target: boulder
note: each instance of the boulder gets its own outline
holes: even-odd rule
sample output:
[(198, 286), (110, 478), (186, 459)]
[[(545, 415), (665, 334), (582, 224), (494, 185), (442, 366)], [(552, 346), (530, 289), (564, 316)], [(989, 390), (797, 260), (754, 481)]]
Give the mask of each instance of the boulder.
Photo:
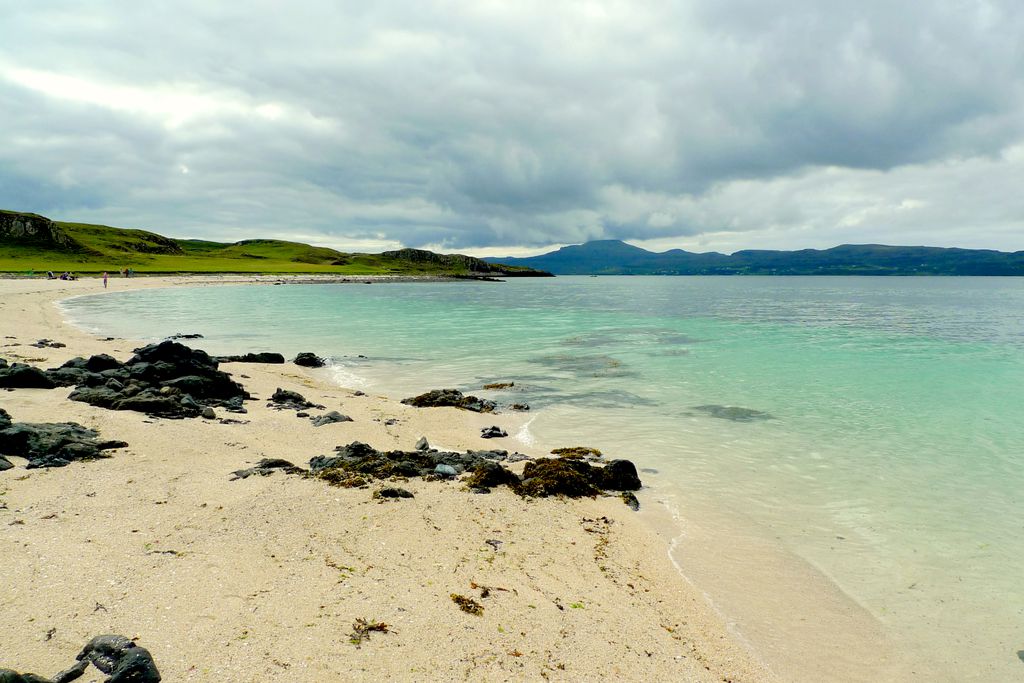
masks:
[(507, 432), (497, 426), (492, 426), (488, 427), (482, 428), (481, 433), (481, 438), (485, 439), (498, 438), (503, 438), (508, 436)]
[(0, 388), (34, 388), (51, 389), (58, 385), (41, 369), (17, 362), (0, 369)]
[(426, 451), (430, 450), (430, 446), (428, 441), (425, 436), (421, 436), (414, 446), (415, 450), (420, 451)]
[(465, 395), (460, 391), (453, 389), (440, 389), (430, 391), (414, 397), (403, 399), (401, 403), (415, 407), (454, 407), (475, 412), (486, 413), (494, 412), (496, 406), (495, 402), (469, 395)]
[(126, 683), (159, 683), (161, 677), (149, 651), (123, 636), (106, 635), (93, 638), (76, 658), (81, 662), (90, 662), (101, 671), (109, 676), (108, 683), (124, 681)]
[(600, 487), (608, 490), (621, 491), (632, 491), (639, 490), (642, 485), (635, 466), (630, 460), (617, 459), (609, 462), (603, 467), (598, 469), (599, 474), (597, 480)]
[(76, 423), (15, 423), (7, 422), (0, 425), (0, 454), (20, 456), (28, 459), (27, 468), (52, 467), (62, 467), (74, 461), (84, 461), (110, 457), (102, 451), (126, 446), (125, 442), (113, 441), (100, 441), (98, 432)]
[(5, 471), (13, 468), (15, 466), (5, 457), (0, 454), (0, 471)]
[(297, 355), (293, 361), (294, 364), (305, 367), (318, 368), (326, 365), (326, 360), (310, 352), (302, 352)]
[(317, 427), (323, 426), (328, 424), (353, 421), (351, 417), (341, 414), (336, 411), (330, 411), (328, 413), (310, 418), (314, 426)]

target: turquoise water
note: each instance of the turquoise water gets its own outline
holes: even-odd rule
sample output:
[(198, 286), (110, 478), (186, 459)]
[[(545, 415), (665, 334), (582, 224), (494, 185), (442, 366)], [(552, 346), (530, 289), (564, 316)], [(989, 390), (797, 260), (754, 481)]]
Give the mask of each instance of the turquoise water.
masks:
[[(589, 444), (657, 471), (658, 485), (686, 500), (726, 509), (766, 530), (788, 549), (820, 569), (904, 642), (906, 648), (955, 680), (1024, 680), (1024, 587), (1024, 280), (996, 278), (562, 278), (503, 283), (419, 283), (218, 287), (138, 291), (77, 298), (64, 303), (71, 319), (114, 337), (158, 338), (177, 332), (202, 332), (199, 345), (215, 353), (274, 350), (289, 354), (309, 350), (334, 357), (339, 382), (403, 396), (431, 388), (454, 386), (492, 397), (531, 403), (534, 417), (523, 437), (544, 445)], [(483, 382), (515, 381), (519, 391), (510, 396), (478, 391)], [(728, 419), (703, 405), (748, 408), (747, 420)]]

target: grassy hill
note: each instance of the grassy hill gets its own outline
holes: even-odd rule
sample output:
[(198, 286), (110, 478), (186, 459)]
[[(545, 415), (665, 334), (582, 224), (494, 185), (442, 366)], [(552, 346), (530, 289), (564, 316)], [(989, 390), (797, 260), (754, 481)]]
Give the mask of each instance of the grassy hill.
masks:
[(407, 250), (377, 254), (346, 253), (296, 242), (257, 239), (231, 243), (186, 239), (173, 239), (143, 230), (77, 223), (51, 221), (42, 216), (0, 210), (0, 272), (70, 272), (79, 273), (119, 272), (122, 268), (131, 268), (138, 273), (326, 273), (342, 275), (445, 275), (456, 276), (478, 274), (509, 276), (531, 276), (544, 274), (529, 268), (489, 263), (468, 257), (435, 255), (430, 252)]

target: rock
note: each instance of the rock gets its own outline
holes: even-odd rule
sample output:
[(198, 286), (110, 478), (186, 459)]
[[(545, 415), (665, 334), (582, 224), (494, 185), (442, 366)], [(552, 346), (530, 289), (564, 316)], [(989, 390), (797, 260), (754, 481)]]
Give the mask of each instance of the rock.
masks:
[(21, 363), (16, 362), (7, 367), (0, 368), (0, 388), (34, 388), (51, 389), (58, 385), (41, 369)]
[(640, 505), (639, 501), (636, 496), (636, 495), (631, 492), (627, 491), (620, 494), (622, 495), (620, 496), (624, 503), (634, 511), (639, 511)]
[(118, 441), (99, 441), (97, 432), (76, 423), (10, 423), (0, 431), (0, 454), (21, 456), (29, 460), (26, 467), (30, 469), (42, 467), (62, 467), (74, 461), (85, 461), (109, 457), (103, 451), (128, 445)]
[(311, 419), (313, 426), (318, 427), (333, 423), (348, 422), (352, 422), (353, 419), (336, 411), (331, 411), (327, 413), (319, 416), (312, 417)]
[(196, 333), (177, 333), (166, 338), (167, 340), (188, 339), (199, 339), (204, 338), (202, 334)]
[[(90, 372), (99, 373), (107, 370), (118, 369), (123, 365), (117, 359), (107, 354), (98, 354), (90, 357), (84, 364), (84, 368)], [(65, 366), (69, 365), (65, 362)]]
[(363, 396), (367, 395), (363, 392), (359, 390), (356, 391), (352, 393), (353, 396)]
[(220, 356), (214, 359), (221, 363), (229, 362), (236, 363), (254, 363), (277, 364), (283, 364), (285, 360), (282, 354), (271, 352), (260, 352), (256, 353), (247, 353), (242, 355)]
[(375, 499), (398, 498), (412, 498), (415, 496), (408, 490), (396, 487), (384, 487), (374, 492), (372, 497)]
[(496, 404), (492, 401), (464, 395), (460, 391), (452, 389), (439, 389), (430, 391), (415, 397), (403, 399), (401, 403), (415, 407), (454, 407), (475, 412), (486, 413), (494, 412)]
[(282, 470), (288, 473), (296, 474), (305, 472), (305, 471), (286, 460), (278, 458), (261, 459), (254, 467), (246, 469), (237, 470), (232, 473), (231, 481), (246, 478), (253, 475), (268, 476), (276, 470)]
[(511, 388), (515, 386), (515, 382), (498, 382), (496, 383), (491, 383), (483, 385), (482, 389), (487, 390), (503, 390)]
[(430, 450), (430, 446), (428, 441), (425, 436), (421, 436), (419, 440), (416, 443), (414, 448), (418, 451), (426, 451)]
[(514, 403), (509, 405), (509, 409), (516, 411), (530, 411), (530, 406), (525, 403)]
[(324, 406), (306, 400), (305, 397), (297, 392), (277, 388), (269, 400), (268, 406), (280, 410), (288, 409), (295, 410), (300, 410), (308, 408), (316, 408), (323, 409)]
[(308, 412), (301, 411), (296, 413), (296, 417), (299, 418), (306, 418), (310, 417), (310, 416)]
[(481, 429), (481, 438), (485, 439), (498, 438), (503, 438), (508, 436), (508, 434), (498, 426), (492, 426)]
[(434, 473), (439, 476), (445, 478), (451, 478), (457, 476), (458, 473), (456, 469), (451, 465), (441, 463), (435, 466)]
[(0, 454), (0, 471), (5, 471), (13, 468), (15, 466), (5, 457)]
[(599, 474), (597, 478), (600, 488), (619, 491), (632, 491), (639, 490), (642, 485), (637, 473), (635, 466), (630, 460), (618, 459), (609, 462), (602, 468), (598, 469)]
[(66, 344), (47, 339), (41, 339), (28, 345), (38, 348), (65, 348)]
[(465, 480), (465, 484), (472, 489), (488, 489), (502, 485), (517, 486), (520, 482), (519, 478), (512, 472), (496, 462), (489, 460), (482, 460), (469, 468), (470, 476)]
[(10, 415), (2, 408), (0, 408), (0, 430), (4, 429), (12, 424), (13, 421)]
[(123, 636), (107, 635), (93, 638), (76, 658), (82, 662), (90, 662), (109, 677), (106, 683), (159, 683), (161, 677), (149, 652)]
[(310, 352), (302, 352), (297, 355), (293, 361), (297, 365), (305, 367), (318, 368), (326, 365), (326, 360)]
[(522, 483), (514, 488), (517, 493), (522, 496), (545, 497), (559, 495), (573, 498), (597, 495), (601, 491), (591, 483), (591, 465), (581, 460), (543, 458), (526, 463), (524, 469)]
[(205, 407), (202, 411), (201, 415), (204, 419), (213, 420), (218, 418), (213, 408), (209, 407)]

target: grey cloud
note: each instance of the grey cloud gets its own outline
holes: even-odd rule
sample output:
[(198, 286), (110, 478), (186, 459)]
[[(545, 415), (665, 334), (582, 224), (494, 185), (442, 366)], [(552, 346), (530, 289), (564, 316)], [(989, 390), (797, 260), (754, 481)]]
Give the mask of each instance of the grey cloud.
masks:
[[(855, 237), (851, 204), (838, 189), (835, 168), (864, 171), (857, 189), (879, 214), (912, 236), (924, 212), (888, 215), (892, 177), (911, 178), (915, 193), (939, 207), (952, 188), (938, 181), (934, 169), (955, 165), (964, 188), (999, 171), (1015, 176), (1021, 161), (1004, 153), (1022, 141), (1022, 9), (1009, 2), (925, 5), (909, 2), (819, 3), (808, 0), (710, 0), (685, 3), (579, 4), (463, 4), (298, 2), (283, 11), (278, 3), (221, 4), (182, 2), (157, 7), (108, 2), (47, 2), (0, 10), (10, 38), (0, 49), (0, 120), (8, 142), (0, 151), (0, 202), (2, 206), (193, 236), (322, 235), (324, 242), (358, 239), (452, 248), (546, 245), (606, 237), (645, 240), (738, 232), (756, 239), (764, 225), (792, 234), (793, 243)], [(22, 72), (66, 75), (95, 86), (95, 96), (42, 89)], [(1024, 218), (1008, 209), (997, 216), (965, 197), (968, 215), (997, 231)], [(932, 230), (963, 228), (937, 212), (926, 216)], [(780, 187), (814, 196), (778, 197)]]

